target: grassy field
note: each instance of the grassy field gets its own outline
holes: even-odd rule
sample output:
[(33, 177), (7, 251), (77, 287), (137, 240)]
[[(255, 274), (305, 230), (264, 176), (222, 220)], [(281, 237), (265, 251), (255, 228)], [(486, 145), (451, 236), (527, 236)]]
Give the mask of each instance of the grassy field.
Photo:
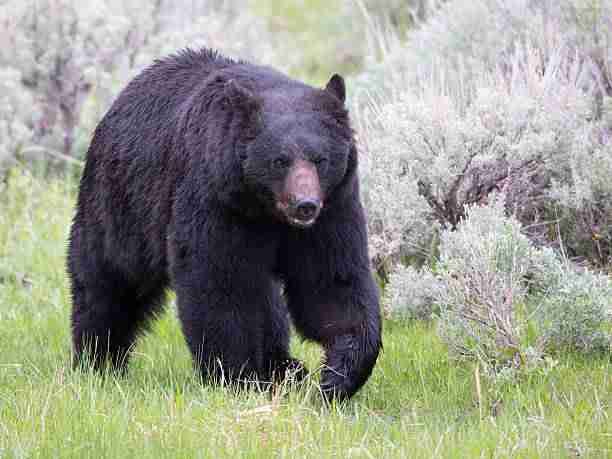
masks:
[[(491, 385), (473, 364), (450, 361), (433, 325), (385, 322), (384, 351), (370, 381), (352, 401), (341, 406), (324, 407), (317, 396), (316, 375), (300, 388), (282, 388), (275, 394), (254, 391), (235, 393), (226, 388), (204, 386), (194, 372), (172, 306), (139, 344), (128, 374), (122, 377), (74, 371), (70, 368), (69, 317), (70, 304), (64, 267), (67, 234), (74, 203), (74, 182), (38, 180), (23, 172), (15, 172), (0, 190), (0, 457), (111, 457), (375, 457), (612, 457), (612, 365), (609, 357), (587, 358), (567, 354), (551, 360), (545, 368), (530, 373), (519, 382)], [(316, 369), (321, 354), (317, 347), (294, 339), (294, 352)]]

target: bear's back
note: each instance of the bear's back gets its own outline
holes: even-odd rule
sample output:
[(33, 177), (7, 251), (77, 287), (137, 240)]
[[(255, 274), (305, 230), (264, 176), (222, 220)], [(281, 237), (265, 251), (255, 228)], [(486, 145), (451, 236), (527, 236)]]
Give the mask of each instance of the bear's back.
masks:
[[(224, 78), (237, 78), (259, 93), (293, 93), (308, 90), (307, 86), (295, 81), (272, 69), (226, 58), (214, 51), (206, 49), (195, 51), (187, 49), (179, 53), (157, 61), (134, 78), (119, 95), (97, 127), (88, 150), (80, 187), (76, 219), (104, 234), (105, 242), (116, 258), (122, 258), (123, 265), (157, 266), (165, 265), (166, 228), (171, 218), (173, 197), (176, 192), (177, 184), (187, 172), (188, 159), (183, 150), (175, 145), (181, 111), (192, 96), (201, 91), (209, 78), (220, 75)], [(125, 246), (135, 247), (135, 250), (121, 251)]]
[[(256, 93), (260, 94), (279, 109), (292, 110), (297, 109), (277, 98), (279, 93), (287, 103), (287, 95), (291, 95), (290, 100), (297, 100), (300, 95), (313, 89), (306, 85), (290, 78), (271, 68), (233, 60), (223, 56), (216, 51), (205, 48), (197, 51), (186, 49), (168, 57), (158, 60), (135, 77), (119, 95), (99, 124), (94, 135), (88, 155), (113, 157), (117, 160), (129, 160), (138, 157), (140, 161), (159, 160), (161, 151), (167, 151), (172, 137), (176, 131), (182, 105), (193, 95), (199, 91), (211, 75), (218, 74), (227, 80), (235, 78)], [(140, 146), (146, 146), (148, 151), (143, 151)], [(150, 152), (155, 152), (154, 157), (148, 157)]]
[(119, 95), (98, 126), (98, 130), (115, 130), (114, 134), (128, 132), (135, 137), (142, 137), (146, 142), (160, 135), (169, 134), (170, 128), (179, 107), (192, 93), (196, 87), (212, 73), (237, 64), (234, 60), (226, 58), (211, 50), (205, 49), (198, 51), (187, 49), (174, 55), (158, 60), (133, 79)]
[(177, 54), (157, 61), (139, 74), (124, 88), (96, 128), (88, 150), (80, 186), (79, 199), (75, 220), (88, 227), (95, 228), (106, 241), (107, 248), (122, 265), (159, 266), (164, 264), (166, 231), (171, 212), (171, 199), (177, 178), (182, 174), (183, 161), (173, 153), (172, 140), (180, 107), (200, 83), (212, 73), (239, 64), (211, 50), (194, 51), (187, 49)]

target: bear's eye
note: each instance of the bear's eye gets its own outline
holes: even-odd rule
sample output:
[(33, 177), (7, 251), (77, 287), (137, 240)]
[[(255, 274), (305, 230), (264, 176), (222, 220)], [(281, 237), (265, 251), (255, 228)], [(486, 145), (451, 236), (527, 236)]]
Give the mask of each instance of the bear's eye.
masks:
[(317, 165), (319, 165), (323, 164), (329, 160), (327, 158), (322, 156), (318, 156), (318, 157), (313, 158), (313, 163)]
[(279, 169), (283, 169), (289, 166), (289, 158), (285, 157), (286, 156), (282, 156), (274, 159), (272, 163), (273, 167)]

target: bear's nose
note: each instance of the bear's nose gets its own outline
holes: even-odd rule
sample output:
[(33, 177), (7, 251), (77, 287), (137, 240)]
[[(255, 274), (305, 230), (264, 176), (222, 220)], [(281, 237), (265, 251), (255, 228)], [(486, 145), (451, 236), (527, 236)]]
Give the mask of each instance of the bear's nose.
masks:
[(318, 200), (310, 199), (305, 199), (300, 201), (296, 204), (295, 211), (295, 217), (300, 220), (306, 222), (312, 219), (316, 214), (319, 208), (320, 204)]

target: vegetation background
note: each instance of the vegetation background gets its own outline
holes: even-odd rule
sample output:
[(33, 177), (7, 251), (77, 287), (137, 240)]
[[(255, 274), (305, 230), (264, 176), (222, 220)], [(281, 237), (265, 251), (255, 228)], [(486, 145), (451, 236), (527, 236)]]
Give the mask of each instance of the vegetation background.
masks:
[[(74, 0), (0, 0), (0, 457), (612, 457), (612, 179), (612, 0), (151, 0), (82, 2)], [(175, 316), (171, 293), (167, 311), (139, 343), (127, 376), (70, 369), (69, 298), (65, 268), (66, 240), (81, 168), (92, 130), (123, 85), (154, 59), (184, 47), (210, 46), (232, 56), (272, 65), (310, 83), (321, 86), (334, 71), (347, 75), (351, 114), (361, 149), (362, 193), (368, 211), (372, 266), (378, 276), (385, 305), (384, 351), (371, 379), (353, 401), (328, 407), (321, 404), (316, 383), (321, 350), (296, 338), (292, 350), (314, 370), (311, 379), (298, 387), (289, 380), (277, 390), (241, 392), (203, 385), (194, 371)]]

